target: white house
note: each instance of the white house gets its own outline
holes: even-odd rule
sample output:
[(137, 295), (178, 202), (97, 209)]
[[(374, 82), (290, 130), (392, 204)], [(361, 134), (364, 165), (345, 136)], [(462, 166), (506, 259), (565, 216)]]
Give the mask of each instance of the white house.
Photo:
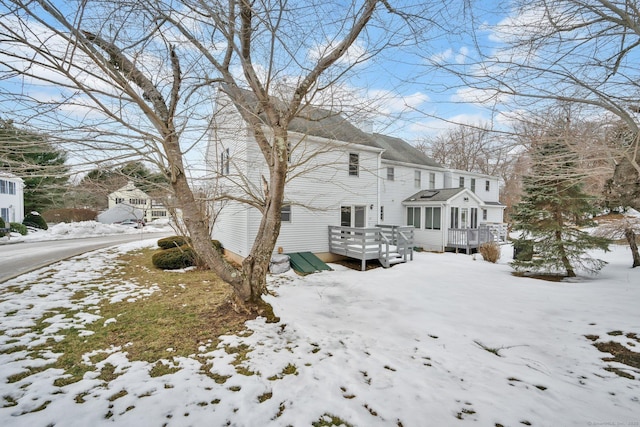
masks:
[(169, 218), (169, 212), (162, 202), (154, 199), (141, 190), (135, 187), (134, 183), (129, 181), (125, 186), (109, 194), (108, 199), (108, 210), (98, 215), (98, 221), (105, 223), (112, 223), (130, 219), (148, 222), (158, 219), (162, 219)]
[(7, 225), (11, 222), (21, 223), (24, 217), (24, 183), (22, 179), (15, 175), (7, 172), (0, 171), (0, 215)]
[[(410, 226), (413, 237), (412, 245), (443, 252), (449, 246), (449, 229), (477, 228), (487, 223), (502, 223), (503, 206), (498, 201), (498, 178), (446, 169), (403, 140), (383, 135), (363, 132), (339, 114), (316, 108), (306, 108), (301, 115), (292, 121), (289, 128), (289, 169), (282, 215), (282, 226), (275, 250), (287, 253), (312, 252), (326, 260), (340, 252), (333, 249), (329, 235), (333, 233), (339, 239), (345, 239), (345, 228), (373, 228), (377, 226)], [(242, 257), (249, 253), (260, 221), (260, 211), (241, 201), (252, 203), (260, 200), (262, 193), (262, 176), (268, 174), (263, 158), (235, 106), (221, 89), (217, 101), (207, 153), (208, 175), (218, 194), (227, 200), (218, 204), (219, 213), (213, 231), (213, 238), (220, 240), (228, 253)], [(421, 198), (427, 190), (439, 191), (430, 202)], [(463, 186), (453, 185), (454, 180), (464, 176)], [(359, 233), (350, 229), (350, 236)]]

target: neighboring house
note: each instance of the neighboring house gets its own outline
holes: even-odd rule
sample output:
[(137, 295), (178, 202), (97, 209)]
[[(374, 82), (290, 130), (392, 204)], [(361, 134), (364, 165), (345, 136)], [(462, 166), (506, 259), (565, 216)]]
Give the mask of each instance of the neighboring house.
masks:
[(22, 179), (15, 175), (7, 172), (0, 171), (0, 217), (2, 217), (8, 227), (10, 222), (22, 223), (24, 216), (24, 183)]
[[(498, 202), (498, 178), (466, 172), (446, 169), (403, 140), (383, 135), (365, 133), (338, 114), (316, 108), (306, 108), (301, 115), (292, 121), (289, 128), (290, 168), (286, 187), (281, 229), (275, 250), (287, 253), (311, 252), (328, 261), (336, 254), (349, 255), (350, 245), (345, 245), (345, 241), (366, 235), (367, 243), (362, 243), (362, 251), (367, 260), (377, 258), (381, 245), (389, 239), (392, 247), (397, 247), (396, 237), (403, 231), (411, 239), (407, 252), (415, 246), (436, 251), (460, 247), (459, 243), (452, 247), (448, 241), (450, 229), (478, 228), (487, 223), (501, 224), (504, 206)], [(239, 202), (243, 200), (259, 200), (262, 192), (262, 176), (268, 173), (261, 154), (233, 103), (221, 89), (217, 102), (207, 154), (208, 175), (220, 196), (228, 200), (217, 204), (218, 213), (212, 236), (221, 241), (227, 251), (241, 258), (249, 253), (261, 219), (260, 211)], [(437, 191), (439, 196), (423, 200), (425, 190)], [(377, 242), (379, 248), (368, 253), (371, 242)], [(360, 229), (372, 229), (378, 227), (378, 232), (361, 233)], [(461, 183), (464, 176), (463, 189), (453, 183)], [(380, 236), (380, 228), (385, 230), (385, 237)]]
[(169, 213), (166, 207), (160, 201), (153, 199), (143, 191), (135, 187), (134, 183), (130, 181), (124, 186), (108, 195), (108, 210), (98, 215), (98, 222), (111, 223), (118, 222), (129, 219), (142, 220), (149, 222), (158, 219), (162, 219), (169, 218)]

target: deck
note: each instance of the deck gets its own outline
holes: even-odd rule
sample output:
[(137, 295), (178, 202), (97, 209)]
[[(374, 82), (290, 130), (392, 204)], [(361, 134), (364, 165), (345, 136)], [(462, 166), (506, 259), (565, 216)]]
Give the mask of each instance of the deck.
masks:
[(366, 270), (366, 261), (377, 259), (385, 268), (398, 263), (413, 260), (413, 253), (414, 227), (379, 225), (375, 227), (353, 227), (329, 226), (329, 249), (331, 253), (361, 260), (361, 271)]
[(506, 242), (506, 227), (502, 224), (493, 224), (489, 225), (482, 225), (478, 228), (448, 229), (446, 248), (455, 250), (456, 252), (463, 250), (468, 254), (479, 248), (483, 243), (492, 242), (502, 243)]

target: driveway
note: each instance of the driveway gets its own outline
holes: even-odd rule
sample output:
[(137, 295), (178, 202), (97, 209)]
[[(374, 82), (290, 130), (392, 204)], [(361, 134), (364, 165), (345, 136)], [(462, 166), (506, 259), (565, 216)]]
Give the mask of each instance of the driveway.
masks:
[(0, 245), (0, 283), (20, 275), (68, 258), (87, 252), (137, 240), (157, 239), (171, 235), (168, 233), (143, 233), (139, 234), (127, 234), (85, 238), (47, 241), (27, 242)]

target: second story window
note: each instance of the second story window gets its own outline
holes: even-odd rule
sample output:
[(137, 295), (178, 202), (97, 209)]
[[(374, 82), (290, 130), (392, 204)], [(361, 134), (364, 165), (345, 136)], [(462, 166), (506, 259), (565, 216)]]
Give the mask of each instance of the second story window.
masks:
[(415, 170), (414, 173), (414, 184), (415, 188), (421, 188), (421, 171), (417, 170)]
[(464, 188), (465, 184), (465, 178), (463, 177), (459, 177), (459, 186), (460, 188)]
[(476, 189), (476, 180), (475, 178), (471, 178), (470, 187), (471, 185), (471, 191), (475, 193)]
[(124, 203), (124, 198), (115, 198), (115, 203), (118, 204)]
[(359, 154), (357, 153), (349, 153), (349, 175), (352, 176), (359, 176)]
[(485, 189), (487, 192), (490, 191), (490, 182), (491, 181), (487, 180), (485, 182)]
[(436, 174), (434, 172), (430, 172), (432, 173), (429, 173), (429, 189), (435, 189), (436, 178)]
[(387, 180), (392, 181), (394, 181), (394, 168), (392, 167), (388, 167), (387, 170)]

